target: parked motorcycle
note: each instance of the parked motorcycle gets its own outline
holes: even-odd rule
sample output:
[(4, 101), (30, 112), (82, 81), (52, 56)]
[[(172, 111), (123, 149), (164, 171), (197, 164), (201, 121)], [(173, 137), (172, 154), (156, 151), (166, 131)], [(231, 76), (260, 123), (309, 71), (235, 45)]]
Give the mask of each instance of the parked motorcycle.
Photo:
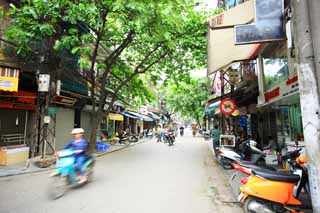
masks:
[(148, 139), (149, 138), (153, 138), (154, 134), (153, 135), (153, 131), (149, 131), (147, 134)]
[(266, 164), (265, 160), (266, 154), (261, 150), (256, 147), (257, 142), (253, 140), (245, 140), (235, 148), (220, 147), (218, 151), (218, 155), (217, 157), (219, 162), (222, 166), (223, 168), (228, 169), (232, 169), (232, 163), (234, 162), (238, 162), (243, 161), (241, 162), (260, 166), (265, 166)]
[(123, 144), (124, 144), (128, 146), (129, 145), (131, 141), (129, 139), (129, 135), (125, 132), (120, 136), (116, 136), (111, 139), (110, 144), (113, 145), (118, 144), (116, 143)]
[(205, 140), (210, 140), (211, 138), (211, 131), (204, 131), (203, 135)]
[[(306, 205), (299, 200), (299, 195), (302, 188), (307, 189), (308, 181), (308, 174), (305, 166), (306, 160), (304, 157), (299, 157), (293, 161), (288, 160), (291, 167), (291, 173), (286, 172), (274, 171), (263, 169), (252, 169), (250, 178), (243, 178), (240, 182), (244, 185), (240, 188), (241, 192), (237, 199), (244, 205), (245, 212), (269, 213), (272, 212), (285, 212), (296, 213), (301, 212), (301, 209), (311, 209), (311, 204)], [(301, 175), (294, 174), (297, 172), (301, 173)]]
[(49, 196), (53, 199), (57, 199), (63, 196), (69, 188), (73, 188), (84, 185), (86, 183), (92, 181), (93, 169), (95, 162), (93, 155), (88, 155), (84, 163), (83, 168), (85, 175), (87, 179), (85, 183), (80, 183), (80, 174), (76, 170), (74, 165), (75, 163), (75, 159), (74, 155), (77, 153), (71, 149), (65, 149), (58, 152), (58, 155), (56, 163), (56, 168), (54, 172), (50, 175), (52, 178), (52, 183), (49, 187)]

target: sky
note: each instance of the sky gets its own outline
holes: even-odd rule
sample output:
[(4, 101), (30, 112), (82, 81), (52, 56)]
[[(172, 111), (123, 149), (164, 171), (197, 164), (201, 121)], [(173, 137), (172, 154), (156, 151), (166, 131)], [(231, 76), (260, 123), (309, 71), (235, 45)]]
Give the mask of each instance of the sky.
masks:
[(217, 5), (217, 1), (219, 0), (202, 0), (202, 2), (206, 5), (201, 7), (203, 8), (204, 6), (205, 8), (205, 10), (210, 9), (215, 9)]
[[(219, 0), (202, 0), (203, 4), (202, 6), (201, 4), (200, 8), (196, 8), (198, 9), (203, 10), (215, 9), (217, 5), (217, 1)], [(207, 70), (205, 69), (201, 69), (203, 70), (194, 70), (190, 72), (190, 75), (193, 77), (206, 77), (207, 73)]]

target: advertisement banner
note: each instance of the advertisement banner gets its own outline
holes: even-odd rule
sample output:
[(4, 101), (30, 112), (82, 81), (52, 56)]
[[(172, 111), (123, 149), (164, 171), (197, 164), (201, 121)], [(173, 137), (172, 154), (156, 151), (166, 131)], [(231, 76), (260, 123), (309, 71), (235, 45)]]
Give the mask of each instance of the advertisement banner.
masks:
[(264, 42), (278, 40), (282, 40), (286, 38), (284, 31), (283, 22), (283, 17), (284, 5), (283, 0), (255, 0), (255, 24), (241, 25), (235, 26), (235, 45), (244, 44), (248, 44)]

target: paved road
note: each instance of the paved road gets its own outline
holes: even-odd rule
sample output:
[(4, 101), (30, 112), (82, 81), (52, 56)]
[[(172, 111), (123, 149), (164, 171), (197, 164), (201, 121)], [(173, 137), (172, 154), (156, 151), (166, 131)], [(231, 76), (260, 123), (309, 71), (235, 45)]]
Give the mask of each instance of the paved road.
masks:
[(178, 137), (175, 145), (171, 148), (162, 143), (157, 143), (153, 140), (127, 149), (110, 154), (99, 159), (95, 169), (94, 181), (84, 187), (70, 191), (61, 199), (54, 201), (48, 199), (47, 192), (47, 187), (49, 183), (48, 172), (4, 178), (0, 178), (0, 213), (12, 212), (16, 213), (75, 212), (141, 213), (188, 213), (243, 212), (237, 205), (226, 204), (230, 199), (228, 188), (226, 183), (219, 174), (219, 169), (213, 161), (206, 142), (201, 138), (193, 138), (189, 134), (183, 137)]

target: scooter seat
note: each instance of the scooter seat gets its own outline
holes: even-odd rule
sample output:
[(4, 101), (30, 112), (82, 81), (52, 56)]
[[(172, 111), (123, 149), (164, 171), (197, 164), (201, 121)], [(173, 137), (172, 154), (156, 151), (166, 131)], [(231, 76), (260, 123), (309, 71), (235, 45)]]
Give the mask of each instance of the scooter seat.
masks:
[(253, 163), (249, 161), (240, 161), (239, 164), (240, 166), (253, 170), (258, 169), (256, 170), (263, 169), (269, 170), (276, 171), (276, 168), (275, 168), (271, 166), (266, 165), (264, 166), (258, 166)]
[(273, 171), (264, 169), (254, 169), (252, 172), (253, 175), (259, 176), (263, 178), (275, 181), (292, 183), (296, 183), (300, 180), (300, 176), (298, 175), (291, 174), (277, 171)]

